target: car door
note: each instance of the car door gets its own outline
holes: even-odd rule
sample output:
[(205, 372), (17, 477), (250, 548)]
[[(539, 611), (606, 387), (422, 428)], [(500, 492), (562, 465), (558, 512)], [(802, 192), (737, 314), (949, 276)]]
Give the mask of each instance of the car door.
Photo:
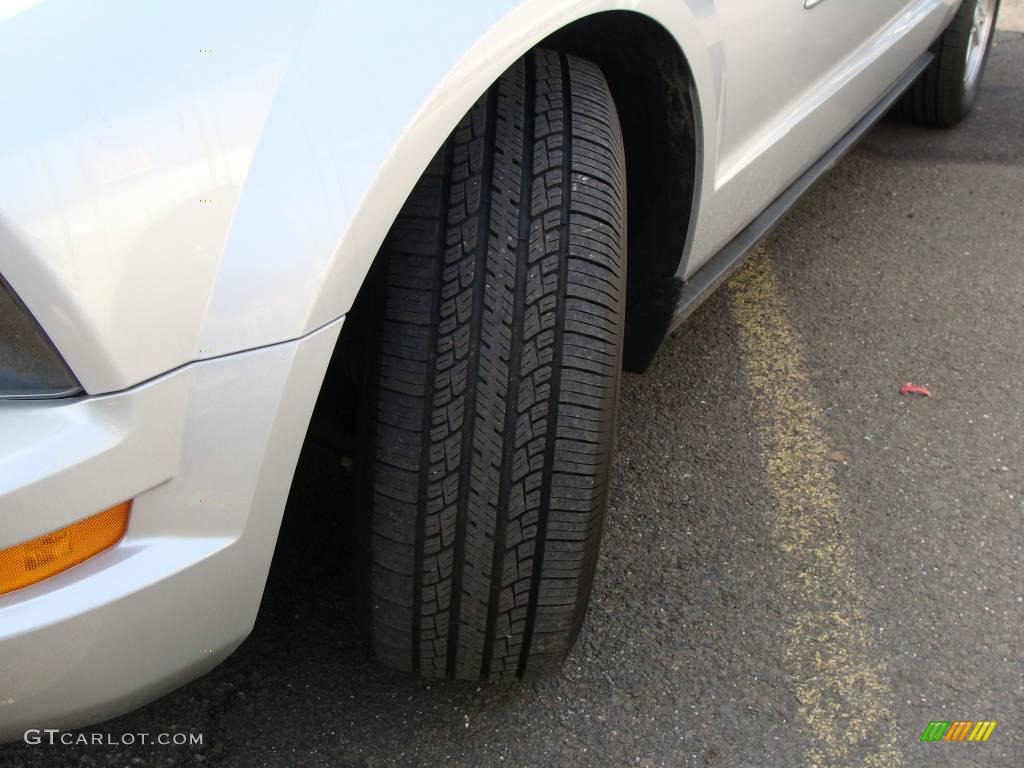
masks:
[(724, 58), (723, 106), (717, 128), (719, 150), (714, 178), (714, 194), (702, 201), (702, 210), (683, 277), (689, 277), (818, 160), (905, 76), (914, 61), (924, 54), (946, 24), (960, 0), (721, 0), (714, 4)]
[(927, 50), (947, 23), (960, 0), (791, 0), (804, 7), (800, 45), (794, 66), (793, 78), (800, 95), (794, 107), (793, 127), (799, 143), (822, 153), (879, 101)]
[[(886, 61), (893, 62), (903, 70), (922, 50), (909, 44), (900, 33), (915, 20), (914, 8), (941, 5), (941, 0), (790, 0), (803, 8), (799, 49), (794, 64), (793, 78), (808, 117), (815, 107), (825, 106), (836, 116), (843, 116), (850, 124), (870, 108), (879, 95), (878, 91), (886, 85), (883, 77), (871, 88), (852, 88), (861, 73)], [(889, 67), (881, 66), (887, 72), (891, 71)]]

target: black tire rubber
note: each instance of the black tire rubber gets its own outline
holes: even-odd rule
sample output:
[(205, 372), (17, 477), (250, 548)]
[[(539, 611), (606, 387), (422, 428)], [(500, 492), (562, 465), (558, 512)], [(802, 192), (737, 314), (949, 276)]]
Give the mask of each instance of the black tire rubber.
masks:
[(462, 120), (408, 198), (384, 245), (378, 285), (376, 349), (370, 354), (373, 407), (365, 449), (370, 457), (367, 538), (368, 630), (375, 655), (389, 666), (429, 677), (496, 679), (539, 675), (559, 669), (579, 632), (590, 593), (605, 511), (621, 366), (625, 287), (625, 168), (620, 130), (612, 98), (600, 69), (584, 60), (547, 50), (535, 50), (511, 67)]
[[(979, 0), (963, 0), (951, 23), (932, 47), (933, 61), (921, 76), (894, 107), (891, 114), (898, 119), (932, 127), (947, 128), (955, 126), (969, 114), (978, 96), (994, 34), (995, 18), (993, 22), (993, 31), (986, 44), (979, 74), (972, 87), (967, 88), (964, 81), (965, 77), (967, 48), (974, 12)], [(999, 4), (997, 0), (993, 14), (998, 19)]]

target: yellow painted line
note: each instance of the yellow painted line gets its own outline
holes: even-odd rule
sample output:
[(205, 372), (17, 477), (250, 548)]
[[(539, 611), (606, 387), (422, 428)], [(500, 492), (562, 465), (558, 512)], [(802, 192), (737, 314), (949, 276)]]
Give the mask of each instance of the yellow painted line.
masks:
[(864, 612), (846, 518), (853, 510), (846, 508), (828, 456), (832, 450), (826, 437), (823, 416), (816, 405), (799, 338), (791, 322), (791, 310), (780, 286), (771, 257), (772, 245), (761, 246), (726, 287), (730, 309), (738, 328), (739, 342), (748, 379), (766, 480), (773, 502), (768, 521), (770, 534), (781, 561), (786, 611), (784, 618), (785, 664), (799, 703), (799, 712), (808, 740), (805, 756), (808, 766), (840, 766), (856, 758), (858, 765), (893, 768), (904, 765), (894, 718), (888, 706), (890, 695)]

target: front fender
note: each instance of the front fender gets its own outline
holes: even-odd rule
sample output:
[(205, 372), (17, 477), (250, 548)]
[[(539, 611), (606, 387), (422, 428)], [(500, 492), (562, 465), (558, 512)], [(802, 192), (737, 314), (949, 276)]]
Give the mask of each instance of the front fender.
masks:
[[(648, 15), (669, 30), (688, 56), (706, 125), (717, 125), (719, 70), (713, 0), (504, 0), (431, 3), (263, 2), (240, 6), (185, 0), (165, 5), (121, 1), (39, 0), (0, 20), (0, 82), (8, 118), (0, 127), (0, 271), (28, 305), (90, 394), (116, 391), (191, 361), (298, 338), (347, 312), (392, 221), (430, 158), (475, 99), (518, 57), (552, 32), (583, 16), (607, 10), (631, 10)], [(704, 168), (714, 168), (714, 142), (704, 142)]]

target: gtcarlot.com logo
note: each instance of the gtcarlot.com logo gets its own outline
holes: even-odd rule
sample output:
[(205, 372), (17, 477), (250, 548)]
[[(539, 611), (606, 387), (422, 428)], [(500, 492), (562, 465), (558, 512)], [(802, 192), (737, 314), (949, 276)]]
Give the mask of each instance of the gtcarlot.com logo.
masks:
[(203, 733), (161, 732), (156, 733), (142, 732), (109, 733), (93, 732), (65, 732), (58, 729), (27, 729), (23, 736), (25, 743), (32, 745), (99, 746), (122, 746), (145, 745), (180, 746), (195, 746), (203, 744)]

